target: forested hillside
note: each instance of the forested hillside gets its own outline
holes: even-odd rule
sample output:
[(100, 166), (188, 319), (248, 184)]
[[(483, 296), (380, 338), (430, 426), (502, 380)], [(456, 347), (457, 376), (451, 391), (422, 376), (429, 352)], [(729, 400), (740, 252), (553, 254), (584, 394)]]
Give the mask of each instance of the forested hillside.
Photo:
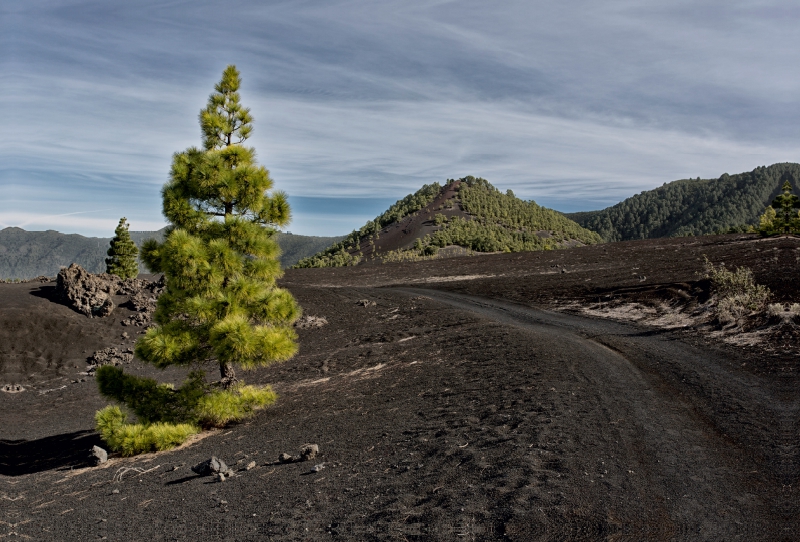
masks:
[(649, 238), (708, 234), (743, 225), (757, 225), (759, 217), (778, 193), (783, 182), (788, 179), (796, 190), (800, 177), (800, 163), (780, 163), (767, 167), (761, 166), (749, 172), (732, 175), (724, 174), (717, 179), (690, 179), (674, 181), (654, 190), (642, 192), (606, 209), (596, 211), (565, 214), (582, 226), (600, 234), (605, 241), (616, 241)]
[[(0, 230), (0, 279), (27, 279), (42, 275), (51, 277), (57, 274), (61, 266), (67, 266), (74, 262), (94, 273), (104, 272), (106, 268), (105, 261), (111, 238), (92, 238), (74, 234), (63, 234), (54, 230), (40, 231), (27, 231), (20, 228), (10, 227)], [(315, 253), (335, 242), (339, 241), (342, 237), (316, 237), (278, 233), (276, 239), (282, 250), (281, 265), (285, 268), (293, 265), (302, 258)], [(132, 240), (139, 246), (147, 238), (162, 239), (164, 229), (151, 232), (130, 232)], [(140, 272), (148, 272), (146, 268), (140, 264)]]
[(511, 191), (502, 193), (486, 180), (469, 176), (458, 180), (448, 180), (446, 184), (432, 183), (399, 201), (382, 214), (325, 251), (300, 261), (296, 267), (320, 267), (352, 265), (368, 261), (397, 261), (436, 257), (444, 247), (450, 255), (468, 252), (512, 252), (554, 249), (601, 242), (598, 235), (581, 227), (558, 212), (539, 206), (535, 202), (519, 200)]

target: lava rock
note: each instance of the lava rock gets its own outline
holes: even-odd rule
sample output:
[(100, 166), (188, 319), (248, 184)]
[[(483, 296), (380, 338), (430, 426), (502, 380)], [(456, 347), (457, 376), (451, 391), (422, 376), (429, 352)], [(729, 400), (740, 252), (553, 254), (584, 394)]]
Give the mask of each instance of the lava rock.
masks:
[(130, 350), (124, 351), (118, 351), (115, 347), (111, 347), (97, 351), (93, 354), (87, 360), (88, 367), (86, 373), (89, 375), (93, 375), (97, 368), (104, 365), (112, 365), (117, 366), (126, 363), (130, 363), (133, 359), (134, 355)]
[(204, 476), (222, 474), (223, 476), (232, 474), (230, 468), (220, 459), (213, 455), (211, 458), (191, 467), (191, 470), (197, 474)]
[(316, 457), (319, 453), (319, 446), (316, 444), (305, 444), (301, 449), (300, 457), (299, 461), (307, 461)]
[(61, 269), (57, 277), (56, 294), (60, 301), (78, 312), (90, 317), (106, 317), (113, 311), (114, 305), (111, 296), (116, 294), (122, 281), (119, 277), (108, 274), (101, 274), (97, 275), (90, 273), (77, 264), (73, 263), (69, 267)]
[(289, 463), (293, 462), (293, 459), (291, 455), (287, 453), (283, 453), (281, 454), (280, 454), (278, 459), (280, 463)]
[(324, 326), (328, 324), (327, 318), (321, 317), (308, 315), (304, 315), (294, 323), (294, 327), (301, 329), (306, 329), (319, 328)]

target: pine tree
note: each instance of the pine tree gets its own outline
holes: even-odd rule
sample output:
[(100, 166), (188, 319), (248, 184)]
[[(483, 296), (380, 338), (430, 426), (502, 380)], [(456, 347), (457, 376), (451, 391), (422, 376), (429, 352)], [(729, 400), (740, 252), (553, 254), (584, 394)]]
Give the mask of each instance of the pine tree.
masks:
[(184, 441), (203, 426), (220, 426), (246, 417), (276, 400), (274, 392), (267, 387), (246, 386), (236, 379), (234, 367), (253, 368), (289, 359), (297, 352), (296, 335), (291, 324), (300, 316), (300, 309), (291, 294), (275, 284), (281, 273), (275, 226), (287, 226), (290, 216), (286, 195), (275, 191), (267, 170), (256, 163), (254, 149), (241, 146), (252, 132), (250, 112), (239, 104), (239, 74), (235, 67), (228, 65), (200, 117), (204, 149), (192, 148), (174, 155), (169, 181), (162, 189), (164, 215), (170, 222), (163, 244), (151, 239), (142, 244), (142, 258), (152, 271), (166, 275), (166, 290), (159, 298), (154, 317), (156, 324), (136, 343), (136, 356), (157, 366), (217, 364), (221, 373), (218, 389), (206, 384), (202, 369), (190, 372), (187, 380), (178, 388), (146, 378), (130, 375), (111, 365), (98, 368), (97, 381), (101, 394), (126, 405), (138, 418), (138, 423), (128, 423), (126, 415), (118, 406), (108, 406), (96, 414), (96, 425), (102, 437), (112, 449), (126, 455), (170, 448)]
[(174, 155), (169, 182), (163, 187), (163, 213), (171, 224), (163, 245), (151, 240), (143, 246), (143, 259), (152, 271), (165, 273), (167, 288), (159, 299), (154, 317), (157, 324), (137, 343), (136, 352), (139, 357), (160, 367), (176, 364), (211, 361), (219, 365), (222, 385), (227, 388), (236, 382), (234, 367), (253, 368), (288, 359), (297, 352), (296, 335), (291, 325), (300, 316), (300, 309), (289, 292), (276, 286), (276, 280), (281, 274), (278, 245), (273, 237), (277, 227), (288, 225), (290, 214), (286, 194), (275, 191), (268, 171), (256, 163), (255, 150), (242, 145), (252, 132), (250, 112), (239, 101), (239, 73), (233, 65), (226, 68), (200, 117), (204, 150), (192, 148)]
[(759, 232), (765, 235), (770, 235), (778, 233), (796, 233), (800, 232), (800, 217), (797, 210), (800, 209), (800, 198), (792, 193), (792, 187), (788, 179), (782, 186), (783, 193), (778, 195), (760, 218)]
[(127, 219), (122, 217), (115, 231), (115, 235), (110, 243), (110, 247), (107, 252), (109, 258), (105, 260), (107, 273), (117, 275), (123, 279), (134, 278), (138, 275), (138, 265), (137, 261), (138, 249), (130, 237)]

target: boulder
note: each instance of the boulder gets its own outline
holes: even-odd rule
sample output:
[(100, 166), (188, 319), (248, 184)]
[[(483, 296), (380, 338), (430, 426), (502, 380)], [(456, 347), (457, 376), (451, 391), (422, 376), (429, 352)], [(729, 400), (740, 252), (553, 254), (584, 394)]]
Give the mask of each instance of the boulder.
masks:
[(228, 466), (220, 459), (213, 455), (211, 458), (191, 467), (192, 471), (202, 476), (217, 475), (222, 474), (223, 476), (232, 474), (232, 472)]
[(114, 304), (111, 297), (116, 294), (122, 282), (120, 278), (113, 275), (105, 274), (96, 275), (91, 273), (74, 263), (66, 268), (62, 268), (57, 277), (56, 293), (60, 301), (78, 312), (90, 317), (104, 317), (110, 315), (114, 308)]

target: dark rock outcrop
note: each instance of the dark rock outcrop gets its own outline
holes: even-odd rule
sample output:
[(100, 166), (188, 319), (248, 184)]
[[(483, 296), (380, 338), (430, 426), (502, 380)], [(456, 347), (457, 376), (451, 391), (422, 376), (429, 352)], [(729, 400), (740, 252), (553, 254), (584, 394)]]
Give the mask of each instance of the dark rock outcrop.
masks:
[(197, 474), (203, 476), (215, 475), (216, 474), (229, 475), (233, 473), (228, 466), (220, 459), (213, 455), (211, 458), (191, 467), (191, 470)]
[(92, 356), (87, 359), (88, 366), (87, 373), (91, 375), (95, 372), (98, 367), (105, 365), (112, 365), (117, 366), (126, 363), (130, 363), (133, 359), (134, 355), (130, 350), (126, 351), (118, 351), (115, 347), (110, 347), (95, 352)]
[(62, 268), (57, 277), (56, 291), (60, 301), (78, 312), (90, 317), (106, 317), (114, 310), (114, 304), (111, 298), (119, 290), (122, 280), (118, 277), (108, 274), (93, 275), (77, 264), (73, 263), (68, 268)]

